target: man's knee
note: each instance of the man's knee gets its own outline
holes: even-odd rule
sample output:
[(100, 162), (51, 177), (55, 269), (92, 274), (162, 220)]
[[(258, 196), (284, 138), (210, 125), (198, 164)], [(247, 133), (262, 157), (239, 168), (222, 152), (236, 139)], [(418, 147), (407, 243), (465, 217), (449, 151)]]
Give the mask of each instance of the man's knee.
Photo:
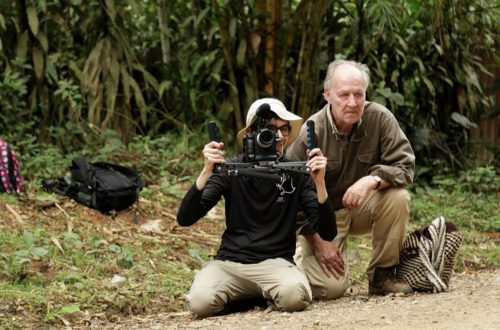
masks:
[(409, 214), (409, 210), (411, 201), (411, 197), (409, 193), (406, 189), (402, 188), (389, 188), (385, 193), (384, 200), (386, 204), (393, 208), (398, 209)]
[(311, 296), (308, 287), (304, 287), (303, 283), (294, 283), (290, 282), (285, 284), (280, 285), (272, 298), (274, 303), (279, 310), (288, 312), (301, 311), (307, 307), (311, 301)]
[(312, 292), (313, 297), (323, 299), (336, 299), (342, 297), (348, 288), (349, 286), (349, 282), (347, 274), (347, 269), (345, 269), (345, 274), (339, 278), (332, 276), (328, 277), (322, 269), (314, 256), (312, 256), (305, 259), (303, 265), (304, 272), (308, 279)]
[(322, 295), (318, 294), (317, 298), (330, 299), (337, 299), (343, 296), (348, 288), (349, 287), (349, 283), (348, 279), (346, 275), (342, 277), (338, 278), (338, 279), (332, 276), (328, 277), (325, 276), (324, 283), (324, 289), (322, 290), (323, 294)]
[(227, 297), (224, 293), (211, 290), (199, 290), (191, 292), (186, 296), (190, 311), (199, 318), (211, 316), (223, 310), (227, 302)]
[(324, 299), (338, 299), (344, 295), (349, 286), (349, 282), (346, 275), (337, 279), (332, 276), (328, 277), (324, 275), (321, 281), (316, 281), (316, 285), (311, 285), (312, 293), (315, 298)]

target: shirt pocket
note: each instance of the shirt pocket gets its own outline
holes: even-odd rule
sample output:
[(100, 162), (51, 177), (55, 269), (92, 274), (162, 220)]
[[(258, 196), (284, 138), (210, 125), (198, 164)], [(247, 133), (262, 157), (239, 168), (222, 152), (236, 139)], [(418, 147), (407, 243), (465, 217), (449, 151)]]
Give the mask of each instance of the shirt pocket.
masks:
[(330, 175), (337, 175), (340, 171), (340, 161), (337, 159), (335, 159), (327, 158), (326, 173)]
[(378, 159), (377, 154), (376, 152), (366, 152), (368, 153), (359, 154), (357, 157), (359, 166), (358, 173), (368, 174), (368, 172), (369, 168), (376, 164)]
[(359, 154), (358, 156), (358, 160), (362, 163), (368, 164), (372, 164), (376, 163), (377, 159), (377, 153), (375, 152), (366, 152), (368, 153)]

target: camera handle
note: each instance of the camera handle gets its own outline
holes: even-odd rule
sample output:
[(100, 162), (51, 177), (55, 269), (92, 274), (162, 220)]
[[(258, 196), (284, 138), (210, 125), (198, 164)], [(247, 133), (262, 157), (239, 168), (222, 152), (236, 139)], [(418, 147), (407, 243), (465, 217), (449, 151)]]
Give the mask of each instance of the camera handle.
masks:
[(306, 122), (307, 128), (307, 142), (309, 151), (313, 150), (312, 149), (316, 148), (315, 133), (315, 122), (311, 120), (309, 120)]
[(219, 142), (220, 137), (219, 136), (218, 132), (218, 128), (215, 122), (214, 121), (210, 121), (208, 124), (208, 130), (210, 143), (212, 141)]

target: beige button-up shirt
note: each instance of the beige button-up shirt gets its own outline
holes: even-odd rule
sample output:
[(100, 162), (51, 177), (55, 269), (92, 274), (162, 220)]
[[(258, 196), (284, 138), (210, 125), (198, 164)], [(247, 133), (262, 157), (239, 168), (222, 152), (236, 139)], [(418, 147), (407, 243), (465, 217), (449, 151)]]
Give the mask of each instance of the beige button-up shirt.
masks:
[[(399, 125), (395, 117), (385, 106), (372, 102), (366, 102), (363, 115), (359, 122), (354, 126), (352, 133), (348, 136), (339, 133), (332, 119), (330, 108), (328, 104), (320, 111), (312, 115), (309, 119), (314, 121), (317, 145), (328, 160), (325, 179), (328, 193), (335, 210), (343, 208), (342, 198), (347, 189), (359, 179), (367, 175), (378, 175), (393, 186), (404, 186), (412, 183), (415, 169), (415, 157), (409, 141)], [(287, 157), (293, 160), (305, 160), (307, 145), (307, 128), (305, 123), (301, 128), (299, 136), (288, 148), (286, 153)]]

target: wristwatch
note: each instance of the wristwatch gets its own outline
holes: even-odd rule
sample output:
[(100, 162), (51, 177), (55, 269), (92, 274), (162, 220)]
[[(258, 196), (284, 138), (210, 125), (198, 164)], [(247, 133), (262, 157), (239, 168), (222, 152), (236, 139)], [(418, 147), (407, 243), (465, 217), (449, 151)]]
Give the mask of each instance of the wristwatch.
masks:
[(377, 184), (373, 190), (378, 190), (381, 184), (382, 180), (380, 177), (375, 175), (376, 176), (372, 176), (375, 180), (377, 183)]

